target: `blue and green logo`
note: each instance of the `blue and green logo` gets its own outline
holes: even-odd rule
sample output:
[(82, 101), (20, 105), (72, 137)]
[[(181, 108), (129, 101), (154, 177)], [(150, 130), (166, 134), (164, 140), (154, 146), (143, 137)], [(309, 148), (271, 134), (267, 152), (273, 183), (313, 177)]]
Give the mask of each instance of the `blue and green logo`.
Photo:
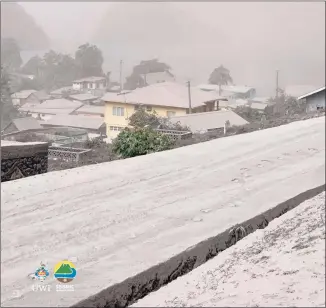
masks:
[(57, 263), (54, 268), (54, 276), (59, 282), (64, 283), (68, 283), (72, 281), (76, 276), (77, 271), (74, 265), (71, 261), (65, 260), (64, 260)]

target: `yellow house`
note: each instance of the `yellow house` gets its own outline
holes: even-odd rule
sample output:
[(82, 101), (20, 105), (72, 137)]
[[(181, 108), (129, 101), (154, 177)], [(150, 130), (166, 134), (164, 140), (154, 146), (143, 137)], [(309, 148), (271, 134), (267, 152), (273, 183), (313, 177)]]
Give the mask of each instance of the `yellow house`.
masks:
[[(164, 82), (137, 89), (133, 91), (120, 93), (107, 93), (101, 98), (105, 103), (105, 113), (104, 117), (107, 129), (107, 136), (110, 138), (115, 138), (121, 130), (128, 126), (130, 116), (142, 105), (149, 113), (154, 111), (161, 117), (179, 116), (187, 114), (189, 110), (189, 100), (188, 89), (186, 85), (179, 84), (172, 82)], [(216, 94), (205, 92), (197, 88), (191, 88), (191, 104), (192, 112), (202, 112), (207, 110), (207, 103), (216, 101)]]

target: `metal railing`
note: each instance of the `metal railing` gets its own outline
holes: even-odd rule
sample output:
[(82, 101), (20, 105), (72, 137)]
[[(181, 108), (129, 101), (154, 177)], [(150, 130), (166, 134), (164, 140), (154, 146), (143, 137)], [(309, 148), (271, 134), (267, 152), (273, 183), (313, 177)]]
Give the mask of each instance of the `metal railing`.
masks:
[(192, 137), (192, 132), (186, 131), (169, 130), (167, 129), (156, 129), (156, 131), (165, 135), (167, 135), (176, 140), (176, 139), (183, 140), (188, 139)]

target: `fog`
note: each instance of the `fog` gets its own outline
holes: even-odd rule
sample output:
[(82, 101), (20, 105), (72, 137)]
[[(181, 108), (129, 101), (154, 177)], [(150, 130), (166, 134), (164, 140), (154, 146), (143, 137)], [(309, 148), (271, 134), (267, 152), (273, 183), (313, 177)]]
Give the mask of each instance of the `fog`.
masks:
[(156, 57), (169, 64), (179, 81), (191, 80), (193, 84), (206, 83), (212, 70), (221, 64), (227, 67), (230, 71), (235, 83), (256, 86), (259, 95), (271, 95), (275, 87), (275, 71), (280, 69), (280, 86), (284, 87), (291, 84), (302, 84), (321, 85), (325, 84), (325, 3), (276, 2), (256, 3), (201, 3), (144, 3), (48, 2), (22, 2), (21, 4), (50, 37), (52, 49), (73, 54), (79, 44), (86, 42), (97, 44), (101, 49), (105, 58), (104, 71), (111, 71), (113, 79), (118, 79), (120, 58), (124, 61), (123, 72), (125, 76), (129, 74), (133, 66), (140, 61)]

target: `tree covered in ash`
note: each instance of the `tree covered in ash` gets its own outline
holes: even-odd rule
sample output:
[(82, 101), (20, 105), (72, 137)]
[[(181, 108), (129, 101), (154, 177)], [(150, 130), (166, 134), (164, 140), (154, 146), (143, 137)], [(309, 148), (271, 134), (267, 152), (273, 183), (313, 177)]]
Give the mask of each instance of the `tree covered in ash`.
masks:
[(219, 87), (219, 95), (221, 95), (221, 86), (230, 84), (234, 81), (233, 80), (230, 74), (230, 71), (222, 65), (220, 65), (220, 66), (214, 69), (209, 78), (209, 83), (211, 84), (218, 85)]
[(171, 68), (168, 64), (161, 62), (158, 61), (158, 59), (151, 59), (153, 60), (149, 60), (141, 61), (138, 65), (134, 66), (133, 70), (130, 76), (126, 78), (126, 82), (124, 86), (124, 89), (131, 90), (133, 90), (140, 87), (146, 86), (146, 82), (143, 76), (150, 73), (167, 72), (172, 76), (174, 75), (170, 72)]
[[(102, 52), (97, 46), (86, 43), (78, 47), (77, 51), (75, 53), (74, 57), (68, 54), (61, 53), (51, 50), (43, 55), (43, 57), (37, 56), (32, 57), (21, 69), (21, 73), (35, 76), (32, 82), (27, 82), (30, 87), (37, 90), (41, 89), (45, 89), (48, 91), (71, 85), (74, 80), (85, 77), (96, 76), (98, 77), (103, 76), (109, 77), (109, 74), (105, 75), (102, 70), (103, 60)], [(26, 88), (26, 85), (22, 85), (22, 87)]]
[(2, 66), (1, 67), (1, 102), (0, 106), (1, 124), (1, 129), (3, 128), (10, 123), (12, 119), (18, 117), (19, 113), (16, 108), (12, 105), (10, 86), (10, 80), (9, 75), (6, 69)]

